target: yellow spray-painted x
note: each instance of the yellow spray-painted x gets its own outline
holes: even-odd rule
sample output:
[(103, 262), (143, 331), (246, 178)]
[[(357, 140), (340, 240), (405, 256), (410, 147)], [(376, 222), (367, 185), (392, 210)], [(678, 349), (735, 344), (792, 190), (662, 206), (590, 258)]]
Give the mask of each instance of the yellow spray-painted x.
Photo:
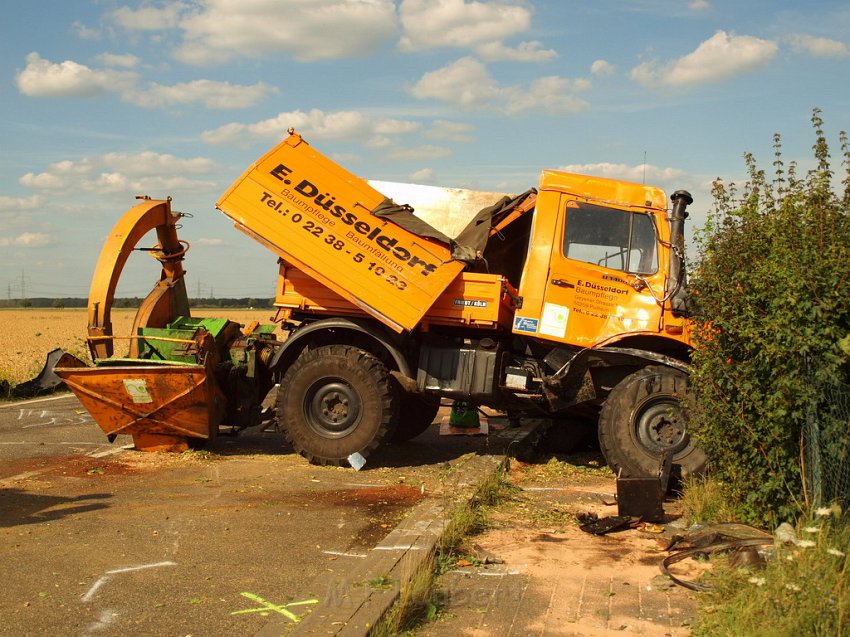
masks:
[(254, 594), (247, 592), (242, 592), (241, 595), (262, 605), (257, 608), (246, 609), (232, 612), (231, 615), (251, 613), (258, 612), (262, 615), (266, 616), (271, 611), (279, 613), (283, 615), (295, 623), (299, 622), (301, 618), (287, 609), (290, 607), (319, 603), (317, 599), (308, 600), (281, 605), (274, 604)]

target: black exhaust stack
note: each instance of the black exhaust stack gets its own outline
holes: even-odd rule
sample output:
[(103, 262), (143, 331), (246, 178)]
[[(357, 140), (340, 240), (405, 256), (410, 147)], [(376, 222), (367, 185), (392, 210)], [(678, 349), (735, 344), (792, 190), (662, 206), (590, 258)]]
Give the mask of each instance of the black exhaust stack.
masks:
[(693, 203), (693, 199), (690, 193), (684, 190), (678, 190), (672, 194), (671, 199), (673, 205), (670, 220), (671, 250), (669, 276), (667, 286), (667, 296), (669, 297), (671, 309), (674, 316), (688, 316), (690, 312), (690, 301), (687, 289), (687, 275), (685, 265), (684, 221), (688, 217), (687, 206)]

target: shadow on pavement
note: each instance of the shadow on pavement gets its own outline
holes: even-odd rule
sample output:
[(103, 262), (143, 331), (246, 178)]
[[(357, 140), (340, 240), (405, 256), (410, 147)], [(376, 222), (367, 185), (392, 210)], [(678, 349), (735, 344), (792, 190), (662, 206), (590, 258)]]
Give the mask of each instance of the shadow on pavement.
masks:
[(72, 515), (108, 508), (109, 504), (100, 501), (96, 502), (83, 503), (92, 500), (104, 500), (113, 496), (107, 493), (89, 494), (72, 497), (41, 495), (14, 488), (0, 488), (0, 527), (8, 527), (54, 521)]

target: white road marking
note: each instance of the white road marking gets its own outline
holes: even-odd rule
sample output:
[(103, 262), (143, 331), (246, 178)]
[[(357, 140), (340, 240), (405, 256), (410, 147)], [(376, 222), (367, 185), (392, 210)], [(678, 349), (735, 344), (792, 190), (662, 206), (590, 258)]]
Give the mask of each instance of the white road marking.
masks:
[(358, 553), (352, 553), (340, 551), (328, 550), (324, 550), (323, 553), (329, 555), (350, 557), (365, 558), (367, 557), (367, 555)]
[(33, 399), (25, 401), (21, 401), (5, 404), (0, 404), (0, 409), (6, 408), (17, 407), (34, 403), (59, 400), (64, 399), (74, 399), (75, 395), (68, 393), (70, 394)]
[(85, 455), (94, 458), (100, 458), (119, 453), (126, 450), (133, 449), (135, 445), (129, 444), (120, 447), (114, 448), (110, 448), (106, 450), (98, 452), (93, 452)]
[(74, 415), (65, 415), (59, 412), (53, 411), (46, 409), (25, 409), (21, 408), (17, 417), (17, 421), (37, 419), (46, 421), (22, 425), (22, 429), (37, 427), (52, 426), (76, 426), (89, 424), (93, 419), (87, 412), (77, 413)]
[(98, 579), (81, 599), (83, 603), (90, 601), (94, 596), (98, 589), (102, 587), (110, 578), (110, 576), (114, 575), (167, 566), (175, 566), (178, 564), (172, 561), (161, 562), (117, 569), (108, 571)]
[(87, 628), (87, 633), (92, 631), (96, 632), (108, 627), (113, 621), (117, 613), (111, 609), (105, 609), (100, 612), (99, 618)]
[(407, 545), (396, 545), (392, 546), (388, 545), (378, 545), (371, 550), (383, 550), (387, 551), (404, 550), (423, 550), (425, 547), (414, 544), (409, 544)]

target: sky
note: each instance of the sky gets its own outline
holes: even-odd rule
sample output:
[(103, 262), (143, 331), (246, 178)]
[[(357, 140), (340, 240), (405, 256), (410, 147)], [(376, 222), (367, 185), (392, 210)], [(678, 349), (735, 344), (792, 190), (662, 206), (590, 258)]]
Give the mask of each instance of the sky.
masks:
[[(796, 161), (802, 171), (812, 167), (812, 109), (821, 108), (835, 166), (840, 168), (839, 132), (850, 126), (850, 3), (834, 1), (606, 0), (165, 0), (129, 2), (106, 0), (4, 2), (0, 41), (0, 293), (5, 298), (86, 297), (97, 258), (108, 231), (141, 193), (159, 199), (172, 196), (174, 209), (191, 213), (179, 234), (192, 245), (185, 262), (189, 296), (272, 298), (277, 272), (275, 255), (234, 229), (231, 221), (215, 209), (215, 201), (246, 168), (295, 128), (311, 145), (363, 178), (517, 193), (536, 185), (542, 169), (559, 169), (641, 182), (693, 193), (689, 237), (711, 208), (710, 185), (715, 178), (741, 183), (745, 178), (744, 152), (752, 152), (763, 169), (772, 168), (774, 132), (781, 134), (784, 161)], [(118, 296), (145, 296), (159, 276), (158, 264), (140, 252), (125, 269)]]

